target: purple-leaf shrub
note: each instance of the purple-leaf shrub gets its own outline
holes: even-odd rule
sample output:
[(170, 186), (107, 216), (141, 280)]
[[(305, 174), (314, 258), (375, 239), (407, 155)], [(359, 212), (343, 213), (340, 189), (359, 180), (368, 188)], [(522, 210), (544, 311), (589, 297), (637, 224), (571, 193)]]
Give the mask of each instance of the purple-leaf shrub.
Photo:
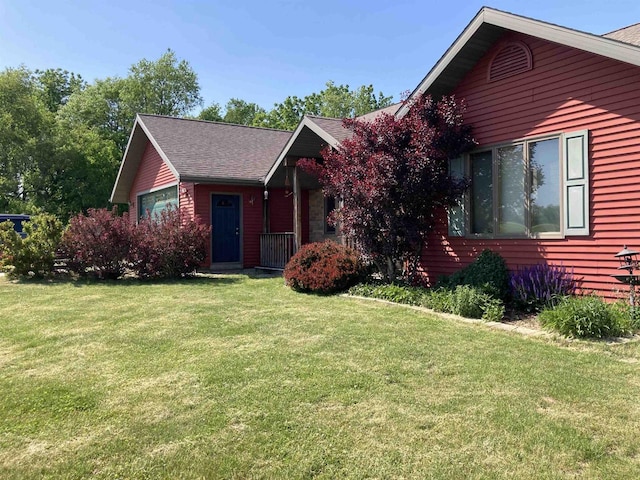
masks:
[(332, 293), (345, 290), (354, 285), (362, 276), (364, 269), (358, 253), (350, 248), (330, 241), (305, 244), (290, 260), (285, 267), (284, 276), (286, 284), (295, 290), (304, 292), (325, 293)]
[(562, 298), (575, 294), (579, 284), (573, 275), (573, 269), (567, 269), (564, 265), (551, 265), (542, 263), (521, 268), (511, 274), (510, 279), (511, 294), (517, 306), (527, 311), (537, 312), (546, 307), (557, 305)]
[(407, 114), (401, 118), (383, 114), (371, 121), (344, 119), (343, 126), (354, 133), (335, 148), (327, 148), (322, 151), (323, 163), (308, 158), (301, 160), (297, 165), (318, 177), (325, 194), (342, 199), (333, 219), (340, 222), (342, 232), (357, 244), (360, 251), (373, 261), (386, 280), (393, 281), (404, 265), (415, 266), (428, 235), (436, 226), (439, 212), (455, 204), (468, 184), (466, 180), (453, 178), (448, 170), (449, 161), (472, 148), (475, 144), (469, 125), (463, 122), (464, 104), (449, 96), (435, 102), (430, 96), (421, 96), (413, 101)]
[(177, 209), (163, 210), (160, 215), (149, 218), (142, 219), (136, 228), (130, 258), (132, 268), (140, 278), (178, 278), (194, 273), (196, 269), (206, 259), (210, 228), (199, 221), (189, 219)]
[(130, 220), (127, 213), (122, 216), (118, 216), (116, 206), (111, 211), (106, 209), (89, 209), (87, 214), (79, 214), (71, 219), (68, 227), (64, 233), (61, 244), (61, 254), (67, 258), (67, 266), (69, 270), (83, 276), (91, 276), (102, 279), (116, 279), (123, 275), (127, 269), (129, 253), (132, 247), (133, 231), (135, 226)]

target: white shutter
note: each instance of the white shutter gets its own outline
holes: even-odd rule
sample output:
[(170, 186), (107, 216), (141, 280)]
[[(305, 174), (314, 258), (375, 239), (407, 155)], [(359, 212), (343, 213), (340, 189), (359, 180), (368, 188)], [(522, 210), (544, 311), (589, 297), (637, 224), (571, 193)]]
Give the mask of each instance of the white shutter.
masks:
[(562, 157), (564, 209), (564, 235), (569, 236), (589, 236), (589, 179), (588, 130), (567, 133), (563, 135)]
[[(464, 195), (458, 199), (458, 204), (455, 206), (450, 208), (448, 214), (448, 236), (465, 236), (465, 222), (464, 199)], [(454, 178), (459, 179), (464, 177), (464, 161), (463, 157), (459, 157), (449, 160), (449, 173)]]

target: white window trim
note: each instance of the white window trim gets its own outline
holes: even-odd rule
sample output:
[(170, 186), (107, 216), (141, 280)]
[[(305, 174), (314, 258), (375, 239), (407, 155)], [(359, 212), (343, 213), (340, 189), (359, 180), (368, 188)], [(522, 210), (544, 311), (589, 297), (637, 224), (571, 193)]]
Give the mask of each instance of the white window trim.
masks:
[(162, 190), (170, 188), (175, 186), (177, 192), (178, 210), (180, 207), (180, 193), (179, 182), (174, 182), (157, 187), (154, 187), (150, 189), (142, 191), (136, 192), (136, 203), (135, 207), (136, 211), (136, 223), (139, 223), (141, 219), (139, 208), (140, 208), (140, 197)]

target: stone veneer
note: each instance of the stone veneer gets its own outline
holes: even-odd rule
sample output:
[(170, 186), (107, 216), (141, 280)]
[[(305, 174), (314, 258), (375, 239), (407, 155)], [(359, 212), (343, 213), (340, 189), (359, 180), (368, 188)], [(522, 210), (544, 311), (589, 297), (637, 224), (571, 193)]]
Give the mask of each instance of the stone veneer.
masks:
[(320, 242), (326, 240), (332, 240), (341, 244), (342, 240), (338, 225), (336, 228), (336, 233), (325, 233), (324, 230), (325, 221), (324, 210), (324, 198), (322, 190), (309, 190), (309, 242)]

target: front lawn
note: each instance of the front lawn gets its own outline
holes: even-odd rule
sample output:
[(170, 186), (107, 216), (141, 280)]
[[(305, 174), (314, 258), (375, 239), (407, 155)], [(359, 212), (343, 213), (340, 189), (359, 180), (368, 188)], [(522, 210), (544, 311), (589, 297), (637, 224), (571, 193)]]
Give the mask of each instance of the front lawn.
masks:
[(0, 478), (398, 478), (640, 478), (640, 344), (636, 341), (612, 345), (600, 342), (565, 342), (530, 338), (426, 314), (403, 307), (341, 297), (321, 297), (298, 294), (284, 287), (281, 279), (263, 279), (237, 275), (160, 283), (121, 282), (15, 283), (0, 277)]

